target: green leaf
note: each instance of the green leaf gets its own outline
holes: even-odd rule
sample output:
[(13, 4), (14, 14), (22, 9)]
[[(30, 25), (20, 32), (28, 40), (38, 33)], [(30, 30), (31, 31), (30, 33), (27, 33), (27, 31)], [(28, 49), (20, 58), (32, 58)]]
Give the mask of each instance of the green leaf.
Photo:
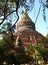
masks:
[(48, 4), (44, 5), (48, 8)]
[(14, 0), (8, 0), (13, 3), (14, 2), (16, 1)]
[(45, 1), (48, 2), (48, 0)]
[(47, 16), (43, 15), (43, 18), (46, 22), (46, 17)]

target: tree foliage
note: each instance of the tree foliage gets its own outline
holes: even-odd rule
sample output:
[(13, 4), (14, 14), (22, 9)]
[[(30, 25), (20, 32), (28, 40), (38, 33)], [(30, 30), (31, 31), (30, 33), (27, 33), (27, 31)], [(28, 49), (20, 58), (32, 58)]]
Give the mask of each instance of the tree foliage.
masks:
[[(48, 53), (45, 48), (43, 43), (38, 44), (40, 43), (36, 44), (38, 45), (30, 46), (28, 47), (26, 53), (31, 55), (32, 58), (33, 56), (32, 60), (33, 58), (33, 62), (31, 59), (31, 61), (34, 65), (34, 61), (37, 65), (38, 65), (38, 63), (39, 59), (41, 62), (44, 61), (43, 63), (45, 63), (45, 60), (43, 59), (47, 59), (48, 62)], [(30, 53), (32, 50), (32, 56)], [(45, 57), (44, 58), (44, 56), (45, 56)], [(36, 63), (36, 62), (37, 62), (37, 63)]]
[[(9, 16), (15, 12), (15, 13), (17, 17), (16, 16), (17, 19), (15, 23), (16, 23), (19, 18), (18, 13), (19, 12), (23, 12), (25, 8), (26, 9), (28, 10), (28, 11), (33, 9), (33, 8), (35, 4), (35, 0), (0, 0), (0, 22), (1, 20), (0, 25), (1, 25), (4, 21), (8, 19)], [(43, 0), (39, 0), (40, 4), (39, 5), (43, 6), (43, 16), (44, 20), (46, 20), (45, 11), (46, 8), (48, 8), (48, 0), (44, 1), (46, 2), (44, 4)], [(37, 19), (39, 14), (38, 12)], [(2, 17), (3, 17), (3, 18), (2, 19)]]
[[(18, 12), (19, 8), (20, 10), (25, 8), (29, 9), (31, 5), (33, 5), (34, 1), (35, 0), (27, 0), (29, 1), (25, 0), (0, 0), (0, 6), (1, 4), (0, 9), (0, 17), (3, 16), (3, 19), (1, 20), (3, 20), (0, 24), (0, 25), (4, 22), (5, 18), (6, 20), (8, 16), (14, 12), (16, 12), (17, 17), (18, 16)], [(32, 7), (33, 7), (33, 6), (32, 6)]]
[[(26, 9), (27, 11), (31, 11), (33, 8), (35, 4), (35, 0), (0, 0), (0, 27), (2, 28), (0, 29), (0, 34), (2, 34), (3, 35), (3, 40), (0, 40), (0, 59), (2, 59), (3, 58), (3, 60), (0, 60), (1, 62), (0, 63), (5, 61), (9, 63), (12, 63), (12, 64), (15, 63), (15, 64), (19, 62), (24, 62), (24, 60), (27, 61), (28, 60), (29, 62), (32, 61), (32, 59), (34, 60), (35, 59), (35, 60), (41, 58), (45, 53), (47, 56), (46, 52), (43, 46), (40, 45), (37, 45), (37, 46), (30, 46), (30, 47), (28, 47), (28, 49), (26, 50), (26, 52), (25, 52), (25, 56), (23, 56), (23, 58), (19, 56), (17, 53), (12, 53), (9, 55), (8, 56), (5, 56), (6, 53), (8, 53), (9, 51), (12, 50), (13, 48), (15, 46), (13, 45), (13, 35), (12, 35), (12, 32), (14, 29), (13, 29), (13, 26), (15, 28), (15, 25), (19, 18), (19, 12), (23, 12)], [(46, 2), (44, 3), (43, 0), (39, 0), (40, 4), (39, 3), (40, 7), (42, 6), (43, 7), (43, 18), (44, 18), (44, 20), (46, 20), (45, 11), (46, 8), (48, 8), (48, 0), (46, 0)], [(30, 54), (30, 51), (35, 51), (35, 53), (36, 55), (34, 55), (35, 56), (35, 58), (32, 58), (29, 55)], [(38, 11), (37, 17), (36, 17), (36, 21), (37, 21), (38, 16), (40, 12), (40, 8), (39, 8), (39, 11)], [(15, 17), (16, 19), (13, 20), (14, 24), (12, 25), (12, 18), (14, 18)], [(45, 43), (47, 39), (45, 39)], [(27, 60), (24, 59), (26, 57)], [(8, 32), (9, 34), (7, 34)], [(20, 60), (20, 58), (22, 59)], [(37, 53), (36, 53), (37, 50)], [(13, 15), (14, 15), (14, 16)], [(13, 16), (13, 17), (12, 16)], [(15, 22), (14, 21), (15, 21)], [(22, 52), (22, 51), (21, 51)], [(27, 55), (26, 54), (27, 54)], [(31, 58), (31, 59), (30, 59)], [(7, 61), (6, 60), (7, 60)], [(18, 62), (17, 61), (18, 61)], [(3, 65), (3, 64), (2, 65)]]

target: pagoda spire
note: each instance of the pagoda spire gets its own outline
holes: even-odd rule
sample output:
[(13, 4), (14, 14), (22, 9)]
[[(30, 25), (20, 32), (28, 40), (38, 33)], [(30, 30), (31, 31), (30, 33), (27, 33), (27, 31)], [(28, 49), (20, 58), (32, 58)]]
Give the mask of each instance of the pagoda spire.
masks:
[(24, 11), (25, 15), (27, 13), (27, 9), (25, 9)]

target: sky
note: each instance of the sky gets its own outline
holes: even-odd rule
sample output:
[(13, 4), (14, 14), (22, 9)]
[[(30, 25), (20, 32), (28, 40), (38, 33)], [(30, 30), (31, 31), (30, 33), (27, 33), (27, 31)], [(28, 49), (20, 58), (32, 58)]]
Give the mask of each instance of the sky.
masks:
[[(46, 14), (46, 18), (47, 22), (44, 21), (43, 17), (43, 13), (42, 6), (37, 20), (37, 21), (35, 25), (37, 31), (43, 35), (46, 36), (48, 33), (48, 10), (47, 7), (45, 12)], [(28, 14), (32, 21), (35, 23), (36, 18), (39, 8), (39, 0), (35, 0), (35, 5), (33, 9), (32, 8), (32, 12), (31, 10)], [(10, 18), (12, 19), (13, 16), (13, 20), (14, 19), (14, 15)], [(42, 1), (45, 2), (45, 0)], [(20, 15), (20, 17), (21, 17), (21, 16)], [(16, 18), (15, 17), (15, 19), (16, 19)]]
[[(47, 22), (45, 21), (44, 20), (42, 14), (43, 16), (43, 12), (42, 7), (41, 8), (37, 21), (35, 25), (37, 31), (41, 33), (42, 35), (46, 36), (48, 34), (48, 9), (46, 7), (46, 13), (45, 11), (46, 15), (46, 18)], [(35, 5), (32, 11), (28, 14), (30, 18), (31, 18), (34, 23), (35, 23), (36, 18), (39, 8), (39, 0), (35, 0)], [(44, 0), (43, 0), (44, 2), (46, 1)]]

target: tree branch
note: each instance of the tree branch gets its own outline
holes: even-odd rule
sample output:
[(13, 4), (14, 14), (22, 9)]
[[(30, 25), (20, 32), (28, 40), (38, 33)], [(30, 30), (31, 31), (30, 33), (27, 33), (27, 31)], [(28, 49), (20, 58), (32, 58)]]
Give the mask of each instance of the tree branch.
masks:
[(17, 10), (13, 10), (15, 11), (10, 12), (7, 16), (2, 19), (2, 22), (0, 22), (0, 26), (4, 21), (6, 18), (7, 20), (7, 17), (11, 14)]
[(14, 27), (18, 20), (19, 20), (18, 9), (16, 9), (16, 13), (17, 17), (18, 17), (16, 21), (10, 29)]
[(35, 19), (35, 24), (36, 24), (39, 14), (41, 9), (41, 5), (40, 4), (39, 10), (37, 14), (36, 21)]

